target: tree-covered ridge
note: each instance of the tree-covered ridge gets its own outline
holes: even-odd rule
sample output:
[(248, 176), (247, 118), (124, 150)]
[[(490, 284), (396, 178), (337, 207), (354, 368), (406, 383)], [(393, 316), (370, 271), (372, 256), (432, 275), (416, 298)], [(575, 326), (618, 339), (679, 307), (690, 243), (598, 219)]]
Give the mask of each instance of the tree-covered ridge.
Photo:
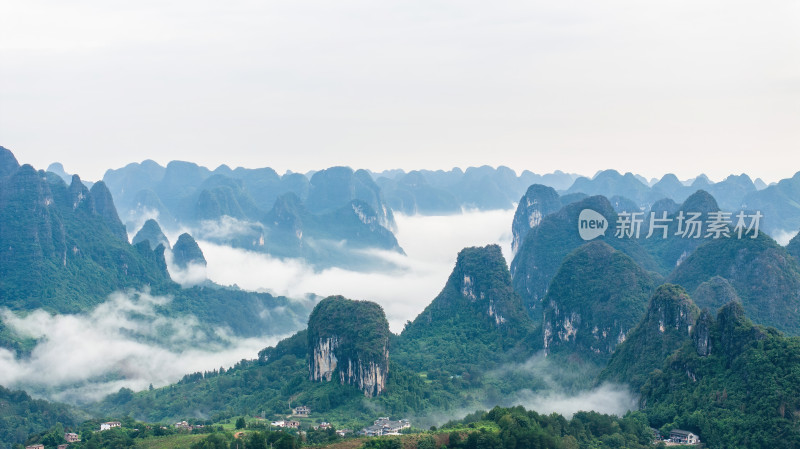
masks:
[(650, 300), (645, 316), (629, 334), (624, 342), (617, 346), (606, 367), (600, 375), (598, 380), (626, 383), (637, 391), (645, 382), (652, 371), (661, 367), (665, 359), (690, 339), (690, 332), (699, 314), (699, 310), (683, 288), (673, 284), (665, 284), (660, 286)]
[(116, 290), (147, 285), (155, 287), (170, 283), (168, 275), (159, 262), (155, 253), (147, 247), (130, 246), (112, 204), (108, 204), (102, 183), (95, 184), (89, 192), (76, 176), (68, 187), (61, 178), (23, 165), (0, 180), (0, 296), (0, 305), (14, 309), (26, 309), (42, 308), (56, 312), (79, 312), (103, 301), (108, 294)]
[(792, 448), (800, 446), (800, 338), (784, 336), (774, 329), (753, 325), (740, 304), (733, 302), (720, 309), (715, 319), (708, 312), (701, 315), (693, 331), (691, 341), (685, 342), (677, 352), (666, 359), (662, 367), (651, 374), (642, 389), (642, 400), (651, 425), (662, 429), (679, 428), (695, 431), (710, 448), (746, 447), (751, 448)]
[(566, 353), (602, 364), (606, 362), (618, 344), (625, 341), (628, 333), (638, 324), (644, 315), (648, 300), (660, 281), (660, 276), (645, 271), (628, 256), (601, 241), (594, 241), (582, 246), (567, 256), (552, 281), (544, 301), (543, 344), (548, 353)]
[(447, 410), (468, 405), (460, 396), (465, 387), (465, 382), (459, 379), (446, 379), (441, 382), (432, 383), (394, 362), (390, 362), (385, 393), (366, 399), (358, 386), (336, 382), (317, 382), (309, 379), (308, 331), (304, 330), (260, 352), (256, 360), (244, 360), (231, 368), (188, 374), (177, 384), (136, 393), (125, 389), (87, 408), (95, 414), (106, 416), (120, 416), (131, 415), (141, 420), (152, 422), (182, 419), (200, 414), (216, 421), (238, 415), (260, 413), (285, 415), (291, 412), (291, 406), (308, 405), (317, 416), (321, 415), (330, 420), (353, 427), (374, 420), (376, 415), (394, 415), (422, 414), (435, 410)]
[[(517, 406), (510, 408), (496, 407), (487, 412), (477, 411), (458, 421), (452, 421), (442, 426), (442, 430), (450, 430), (446, 449), (480, 449), (484, 448), (509, 449), (530, 449), (561, 448), (566, 449), (589, 448), (605, 449), (616, 448), (628, 448), (632, 449), (652, 447), (653, 435), (647, 424), (647, 418), (639, 412), (630, 413), (622, 418), (590, 411), (577, 413), (568, 419), (556, 413), (545, 415)], [(418, 444), (417, 449), (422, 449)]]
[[(765, 234), (761, 233), (755, 238), (724, 238), (713, 240), (701, 246), (676, 268), (669, 278), (669, 282), (680, 284), (689, 291), (697, 289), (704, 283), (718, 276), (726, 280), (735, 290), (748, 316), (756, 323), (771, 326), (792, 335), (800, 335), (800, 265), (786, 250)], [(700, 295), (695, 298), (699, 307), (718, 307), (719, 304), (701, 302), (714, 296)]]
[(42, 432), (58, 424), (69, 426), (76, 426), (81, 420), (87, 418), (84, 414), (76, 412), (68, 406), (31, 398), (25, 391), (13, 391), (0, 386), (0, 449), (12, 449), (15, 445), (24, 443), (30, 434)]
[(533, 353), (533, 349), (542, 346), (533, 336), (535, 325), (528, 317), (520, 297), (514, 292), (506, 263), (499, 246), (489, 245), (485, 247), (466, 248), (459, 253), (454, 269), (441, 293), (426, 307), (414, 321), (407, 324), (397, 341), (395, 359), (409, 368), (421, 371), (436, 369), (459, 375), (479, 367), (486, 369), (503, 360), (508, 360), (513, 355), (525, 357)]
[[(268, 333), (290, 333), (301, 327), (313, 303), (297, 302), (263, 293), (243, 292), (236, 288), (222, 288), (211, 284), (191, 289), (183, 289), (172, 281), (167, 270), (163, 246), (156, 246), (154, 251), (146, 241), (130, 244), (103, 182), (95, 183), (89, 191), (76, 175), (69, 186), (57, 175), (36, 170), (28, 165), (20, 166), (9, 150), (1, 149), (0, 158), (4, 161), (0, 185), (0, 307), (6, 307), (16, 312), (40, 309), (55, 313), (89, 313), (116, 291), (142, 292), (172, 298), (156, 312), (172, 316), (193, 314), (210, 329), (226, 328), (237, 335), (253, 336)], [(12, 349), (19, 355), (31, 349), (35, 342), (26, 340), (7, 326), (0, 324), (0, 345)]]

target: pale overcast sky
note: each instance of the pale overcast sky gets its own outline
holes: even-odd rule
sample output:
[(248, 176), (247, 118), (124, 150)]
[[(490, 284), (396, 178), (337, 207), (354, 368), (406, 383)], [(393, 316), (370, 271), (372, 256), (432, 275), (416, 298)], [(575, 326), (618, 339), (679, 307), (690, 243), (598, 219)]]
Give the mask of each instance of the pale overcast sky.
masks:
[(737, 1), (674, 0), (657, 2), (608, 0), (522, 1), (489, 2), (468, 0), (210, 1), (4, 0), (0, 5), (0, 144), (14, 151), (19, 160), (43, 168), (55, 160), (87, 179), (99, 179), (105, 170), (149, 158), (164, 164), (173, 159), (191, 160), (213, 168), (220, 164), (302, 171), (336, 165), (369, 168), (437, 168), (489, 164), (542, 173), (558, 169), (590, 175), (603, 168), (637, 172), (651, 178), (671, 171), (686, 179), (704, 171), (715, 181), (730, 173), (746, 172), (771, 182), (800, 170), (800, 2), (793, 0)]

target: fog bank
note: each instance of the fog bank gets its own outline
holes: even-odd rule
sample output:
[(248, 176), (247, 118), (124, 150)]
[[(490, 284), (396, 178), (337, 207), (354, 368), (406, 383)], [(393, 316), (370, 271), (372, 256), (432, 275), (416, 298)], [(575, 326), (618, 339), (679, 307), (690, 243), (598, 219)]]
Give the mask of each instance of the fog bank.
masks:
[(300, 259), (279, 259), (268, 255), (220, 245), (205, 241), (198, 241), (208, 263), (206, 270), (209, 280), (224, 285), (237, 285), (243, 289), (269, 291), (275, 294), (297, 298), (309, 292), (323, 296), (340, 294), (349, 298), (374, 301), (384, 307), (392, 332), (400, 332), (406, 320), (413, 320), (441, 290), (454, 266), (458, 252), (465, 247), (486, 245), (492, 243), (501, 245), (505, 257), (510, 264), (510, 226), (515, 210), (484, 211), (468, 211), (460, 215), (440, 216), (416, 216), (394, 215), (399, 229), (396, 236), (407, 256), (388, 251), (370, 250), (369, 254), (380, 258), (399, 268), (384, 271), (363, 272), (334, 268), (317, 271)]

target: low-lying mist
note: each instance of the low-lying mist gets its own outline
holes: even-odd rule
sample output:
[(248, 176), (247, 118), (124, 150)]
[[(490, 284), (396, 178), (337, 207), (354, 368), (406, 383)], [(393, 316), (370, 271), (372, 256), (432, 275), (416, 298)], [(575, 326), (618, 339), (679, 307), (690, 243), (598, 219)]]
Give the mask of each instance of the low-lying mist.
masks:
[[(578, 411), (592, 411), (619, 416), (624, 416), (629, 410), (638, 410), (638, 398), (627, 386), (613, 383), (594, 384), (594, 380), (599, 372), (600, 367), (590, 364), (583, 364), (556, 359), (547, 356), (541, 351), (526, 360), (514, 363), (508, 363), (486, 373), (483, 381), (487, 387), (484, 392), (485, 396), (478, 401), (482, 403), (482, 409), (487, 410), (497, 406), (510, 407), (519, 405), (542, 414), (557, 413), (569, 419)], [(424, 426), (435, 425), (439, 426), (451, 420), (459, 420), (476, 411), (476, 406), (467, 408), (414, 417), (414, 421)]]
[[(322, 296), (343, 295), (349, 298), (374, 301), (384, 307), (392, 332), (400, 332), (407, 320), (413, 320), (443, 288), (454, 265), (458, 252), (465, 247), (496, 243), (502, 246), (506, 260), (510, 263), (510, 224), (515, 210), (500, 210), (484, 212), (467, 212), (458, 215), (442, 216), (407, 216), (399, 214), (395, 216), (398, 227), (397, 238), (407, 256), (388, 251), (370, 250), (370, 254), (389, 262), (374, 271), (365, 272), (334, 268), (316, 270), (300, 259), (281, 259), (258, 253), (216, 244), (202, 240), (198, 242), (208, 262), (206, 272), (211, 281), (224, 285), (236, 285), (247, 290), (260, 290), (291, 297), (299, 297), (309, 292)], [(385, 270), (386, 265), (398, 268)]]
[(6, 349), (0, 347), (0, 385), (25, 390), (34, 395), (70, 403), (83, 403), (97, 400), (124, 387), (142, 391), (151, 384), (156, 387), (174, 383), (187, 373), (229, 367), (244, 358), (253, 359), (260, 349), (274, 344), (285, 336), (267, 336), (256, 338), (236, 338), (224, 328), (209, 329), (190, 314), (178, 317), (164, 315), (159, 309), (172, 299), (166, 297), (152, 296), (146, 292), (129, 291), (112, 294), (108, 300), (86, 314), (55, 315), (39, 310), (23, 316), (5, 309), (0, 312), (2, 322), (21, 337), (37, 339), (36, 345), (29, 355), (21, 357)]
[(771, 235), (776, 242), (781, 246), (785, 246), (798, 234), (798, 230), (775, 230)]

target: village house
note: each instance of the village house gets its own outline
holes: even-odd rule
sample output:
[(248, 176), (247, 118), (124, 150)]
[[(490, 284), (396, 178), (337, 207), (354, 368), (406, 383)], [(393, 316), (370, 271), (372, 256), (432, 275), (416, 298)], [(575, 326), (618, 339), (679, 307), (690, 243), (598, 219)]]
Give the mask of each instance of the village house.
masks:
[(340, 430), (336, 430), (336, 434), (340, 437), (344, 437), (348, 434), (352, 433), (352, 430), (350, 429), (338, 429)]
[(187, 423), (189, 422), (185, 421), (181, 421), (174, 424), (174, 427), (178, 429), (191, 430), (192, 428), (193, 427)]
[(286, 423), (285, 421), (281, 420), (279, 421), (277, 421), (271, 422), (271, 426), (276, 427), (285, 427)]
[(298, 407), (293, 409), (292, 414), (295, 416), (309, 416), (310, 414), (310, 408), (306, 406), (300, 406)]
[(44, 445), (42, 444), (38, 444), (34, 445), (26, 446), (26, 448), (24, 449), (44, 449)]
[(406, 419), (402, 419), (398, 421), (393, 421), (388, 418), (390, 417), (381, 417), (374, 421), (374, 424), (363, 429), (359, 433), (365, 436), (376, 436), (395, 435), (399, 435), (402, 429), (411, 428), (410, 421)]
[(285, 423), (285, 427), (290, 428), (299, 428), (300, 426), (300, 422), (296, 421), (286, 421)]
[(106, 423), (101, 423), (100, 427), (100, 431), (111, 430), (109, 429), (121, 427), (121, 423), (119, 422), (104, 422)]
[(327, 429), (331, 427), (331, 424), (328, 422), (323, 422), (319, 424), (318, 429), (326, 430)]
[(80, 436), (78, 434), (74, 433), (65, 433), (64, 438), (67, 443), (80, 442), (81, 440)]
[(675, 443), (695, 445), (700, 443), (699, 437), (691, 432), (677, 429), (675, 429), (670, 432), (669, 439)]
[(57, 446), (57, 449), (67, 449), (69, 446), (69, 444), (67, 443), (63, 444), (61, 444)]

